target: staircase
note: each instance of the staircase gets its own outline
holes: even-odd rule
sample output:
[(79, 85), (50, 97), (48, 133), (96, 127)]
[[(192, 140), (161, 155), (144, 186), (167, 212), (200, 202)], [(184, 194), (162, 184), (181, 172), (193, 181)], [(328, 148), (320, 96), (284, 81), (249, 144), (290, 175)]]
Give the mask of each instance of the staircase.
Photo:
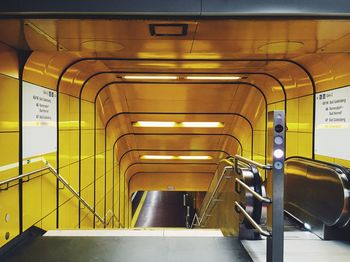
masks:
[(11, 262), (35, 262), (39, 261), (66, 262), (106, 261), (121, 262), (155, 262), (159, 261), (166, 262), (172, 262), (189, 261), (193, 262), (232, 261), (252, 261), (240, 242), (237, 238), (231, 237), (223, 237), (221, 230), (192, 229), (154, 229), (150, 230), (140, 229), (132, 230), (60, 230), (48, 231), (42, 236), (36, 238), (7, 252), (0, 260)]

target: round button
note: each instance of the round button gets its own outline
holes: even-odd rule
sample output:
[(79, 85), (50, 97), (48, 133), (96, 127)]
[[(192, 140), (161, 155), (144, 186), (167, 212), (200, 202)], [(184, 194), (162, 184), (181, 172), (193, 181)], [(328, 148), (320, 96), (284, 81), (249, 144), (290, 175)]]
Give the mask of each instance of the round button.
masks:
[(280, 136), (276, 136), (274, 139), (275, 144), (279, 145), (283, 144), (283, 138)]
[(282, 132), (284, 128), (283, 127), (283, 126), (279, 124), (275, 126), (275, 131), (278, 133)]
[(281, 123), (282, 121), (282, 115), (280, 114), (279, 113), (276, 117), (276, 121), (277, 123)]
[(275, 161), (274, 168), (280, 170), (283, 168), (283, 163), (279, 161), (277, 161), (276, 163)]
[(284, 154), (283, 150), (280, 149), (276, 149), (273, 154), (275, 155), (273, 156), (277, 158), (281, 158), (285, 155)]

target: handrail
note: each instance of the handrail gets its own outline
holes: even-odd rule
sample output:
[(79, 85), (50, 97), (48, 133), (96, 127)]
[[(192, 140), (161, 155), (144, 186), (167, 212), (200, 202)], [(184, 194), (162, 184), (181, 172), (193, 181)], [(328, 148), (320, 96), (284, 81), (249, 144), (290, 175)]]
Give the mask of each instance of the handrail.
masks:
[(249, 165), (253, 165), (259, 168), (267, 170), (271, 170), (272, 168), (273, 167), (269, 164), (262, 164), (257, 162), (241, 156), (239, 155), (235, 155), (234, 158), (236, 164), (239, 160), (240, 161)]
[(299, 159), (312, 162), (314, 163), (318, 163), (323, 165), (332, 167), (336, 169), (338, 169), (345, 174), (349, 176), (350, 174), (350, 169), (341, 165), (334, 163), (326, 162), (321, 160), (313, 159), (301, 156), (291, 156), (285, 159), (286, 163), (289, 160), (295, 159)]
[(120, 226), (124, 227), (124, 226), (120, 221), (116, 215), (115, 215), (111, 209), (110, 209), (106, 212), (105, 217), (105, 221), (106, 219), (108, 214), (111, 213), (111, 215), (110, 219), (106, 222), (106, 226), (108, 226), (112, 220), (113, 218), (117, 221)]
[(269, 237), (272, 235), (271, 233), (265, 230), (263, 230), (245, 210), (237, 201), (233, 202), (235, 203), (236, 207), (238, 207), (239, 211), (243, 213), (244, 216), (248, 219), (251, 224), (260, 234), (264, 236)]
[[(349, 223), (350, 219), (349, 202), (350, 204), (350, 170), (346, 167), (337, 164), (296, 156), (286, 158), (285, 164), (286, 184), (285, 202), (286, 210), (292, 213), (294, 217), (302, 218), (303, 222), (311, 221), (310, 217), (315, 218), (324, 224), (330, 227), (344, 227)], [(313, 194), (293, 194), (289, 184), (292, 179), (296, 185), (302, 185), (313, 190)], [(294, 171), (300, 169), (306, 170), (301, 175)], [(305, 201), (312, 203), (312, 205), (302, 206), (301, 204)], [(328, 193), (328, 197), (323, 199), (324, 192)], [(322, 233), (319, 234), (323, 237)]]
[[(238, 174), (242, 174), (239, 170), (239, 164), (238, 162), (240, 161), (248, 165), (251, 170), (256, 170), (258, 173), (257, 167), (266, 170), (271, 170), (272, 166), (269, 164), (262, 164), (235, 154), (234, 161), (235, 159), (235, 170)], [(234, 204), (238, 209), (239, 210), (236, 209), (237, 212), (241, 212), (244, 216), (255, 229), (262, 235), (266, 237), (271, 237), (273, 233), (266, 230), (263, 230), (260, 226), (249, 214), (236, 200)], [(238, 178), (235, 178), (235, 183), (237, 183), (244, 187), (247, 191), (251, 193), (255, 198), (261, 202), (269, 204), (272, 204), (272, 200), (268, 198), (264, 197), (248, 186), (245, 182)]]
[(219, 162), (220, 163), (225, 163), (229, 164), (229, 166), (225, 166), (216, 185), (215, 186), (213, 191), (205, 208), (201, 217), (198, 217), (197, 213), (193, 218), (191, 225), (191, 227), (192, 229), (195, 224), (195, 220), (197, 219), (198, 224), (195, 225), (199, 226), (202, 224), (204, 217), (208, 216), (206, 214), (206, 213), (220, 185), (227, 170), (232, 169), (233, 169), (234, 165), (235, 164), (228, 160), (230, 159), (224, 159)]
[[(29, 176), (49, 169), (49, 167), (44, 167), (24, 174), (14, 177), (1, 181), (0, 180), (0, 190), (5, 190), (9, 187), (8, 184), (12, 182), (16, 181)], [(2, 186), (4, 185), (7, 184), (7, 188), (5, 189), (1, 189)]]
[(272, 203), (271, 199), (267, 198), (266, 198), (262, 196), (258, 193), (252, 189), (246, 184), (241, 180), (237, 178), (234, 180), (237, 182), (253, 195), (255, 198), (262, 202), (267, 203)]
[[(110, 221), (107, 224), (106, 220), (105, 222), (108, 211), (106, 214), (104, 218), (104, 219), (94, 211), (94, 209), (73, 189), (63, 177), (59, 175), (57, 171), (48, 163), (46, 163), (47, 166), (27, 173), (1, 181), (0, 182), (0, 190), (4, 190), (8, 189), (10, 183), (24, 178), (43, 171), (48, 170), (78, 199), (90, 212), (94, 214), (97, 218), (104, 226), (108, 225)], [(2, 187), (3, 185), (7, 185), (6, 189), (1, 189), (1, 185)], [(115, 216), (114, 213), (113, 216)]]
[[(237, 173), (240, 166), (241, 169), (242, 165), (248, 168), (252, 168), (256, 169), (257, 167), (263, 169), (267, 170), (271, 170), (272, 166), (268, 164), (267, 165), (261, 164), (252, 160), (243, 157), (238, 155), (233, 156), (235, 157), (229, 157), (226, 159), (220, 161), (220, 163), (223, 162), (227, 163), (229, 166), (224, 167), (219, 179), (215, 186), (213, 191), (204, 209), (203, 213), (200, 218), (196, 212), (192, 220), (191, 229), (194, 225), (199, 226), (202, 224), (203, 220), (207, 215), (206, 213), (222, 181), (225, 174), (228, 169), (234, 168)], [(267, 237), (271, 237), (272, 233), (268, 231), (261, 228), (260, 226), (236, 200), (234, 203), (238, 209), (246, 218), (255, 229), (262, 235)], [(269, 204), (272, 203), (271, 199), (264, 197), (249, 187), (245, 182), (238, 178), (235, 178), (235, 183), (239, 184), (252, 194), (255, 198), (262, 202)]]

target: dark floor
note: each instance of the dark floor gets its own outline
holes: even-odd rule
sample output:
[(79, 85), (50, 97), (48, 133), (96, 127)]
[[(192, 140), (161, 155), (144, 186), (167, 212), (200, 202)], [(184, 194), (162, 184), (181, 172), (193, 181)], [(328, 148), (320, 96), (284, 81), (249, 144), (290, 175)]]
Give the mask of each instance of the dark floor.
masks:
[(193, 262), (229, 262), (252, 261), (240, 242), (237, 238), (225, 237), (206, 237), (202, 238), (198, 237), (193, 238), (187, 237), (176, 237), (172, 238), (168, 237), (40, 237), (15, 251), (10, 258), (4, 258), (0, 259), (3, 262), (47, 262), (83, 262), (98, 261), (105, 262), (109, 261), (118, 262), (184, 262), (188, 261)]
[(135, 226), (138, 227), (186, 227), (185, 218), (185, 208), (183, 205), (183, 192), (173, 192), (153, 191), (149, 191), (146, 198), (139, 216)]

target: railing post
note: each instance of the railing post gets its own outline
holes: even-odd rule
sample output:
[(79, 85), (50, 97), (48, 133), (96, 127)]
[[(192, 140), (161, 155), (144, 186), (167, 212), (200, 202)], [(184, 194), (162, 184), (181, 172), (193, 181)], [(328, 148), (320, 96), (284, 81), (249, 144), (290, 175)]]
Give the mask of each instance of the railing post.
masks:
[(268, 154), (269, 158), (267, 162), (272, 163), (272, 169), (268, 171), (267, 184), (267, 197), (272, 200), (272, 204), (268, 206), (268, 222), (267, 220), (268, 229), (272, 232), (272, 236), (267, 237), (267, 262), (283, 262), (284, 246), (284, 170), (285, 148), (285, 112), (277, 110), (268, 113)]

